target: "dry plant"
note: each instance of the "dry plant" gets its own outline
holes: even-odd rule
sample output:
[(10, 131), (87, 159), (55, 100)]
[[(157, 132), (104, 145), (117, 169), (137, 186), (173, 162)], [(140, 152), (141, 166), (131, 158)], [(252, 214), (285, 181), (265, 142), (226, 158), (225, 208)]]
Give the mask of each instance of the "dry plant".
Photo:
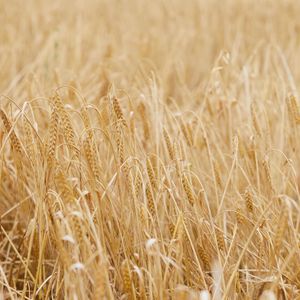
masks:
[(0, 299), (199, 299), (300, 299), (300, 138), (300, 121), (298, 88), (300, 83), (300, 2), (293, 0), (263, 1), (240, 0), (143, 1), (139, 0), (75, 0), (47, 1), (27, 0), (26, 5), (16, 0), (1, 2), (0, 19), (0, 200)]

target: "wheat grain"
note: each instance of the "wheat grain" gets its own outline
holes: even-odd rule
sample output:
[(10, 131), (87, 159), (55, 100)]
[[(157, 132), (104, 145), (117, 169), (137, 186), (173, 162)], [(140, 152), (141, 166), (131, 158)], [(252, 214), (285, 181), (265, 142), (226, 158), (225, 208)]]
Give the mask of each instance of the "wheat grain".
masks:
[(254, 209), (253, 200), (253, 196), (250, 188), (248, 187), (245, 191), (245, 201), (247, 210), (251, 213), (253, 213)]
[(129, 300), (133, 298), (132, 291), (132, 280), (130, 266), (129, 261), (130, 260), (126, 259), (122, 262), (121, 269), (121, 271), (122, 275), (124, 292), (127, 294)]
[(8, 133), (10, 134), (11, 144), (13, 148), (17, 153), (21, 155), (22, 153), (22, 148), (20, 142), (15, 133), (13, 129), (12, 128), (11, 124), (7, 117), (5, 113), (1, 108), (0, 111), (0, 116), (2, 120), (4, 125), (7, 132)]
[(172, 161), (174, 158), (174, 154), (173, 149), (170, 138), (166, 130), (164, 128), (163, 133), (163, 134), (167, 148), (169, 155)]
[(182, 179), (182, 183), (184, 190), (191, 205), (193, 205), (195, 202), (192, 190), (189, 182), (185, 174), (184, 176), (183, 174)]
[(57, 113), (56, 109), (53, 109), (51, 116), (50, 123), (50, 133), (48, 145), (47, 156), (47, 161), (49, 166), (53, 166), (55, 158), (55, 152), (57, 144), (58, 138), (58, 118), (59, 120), (58, 111)]

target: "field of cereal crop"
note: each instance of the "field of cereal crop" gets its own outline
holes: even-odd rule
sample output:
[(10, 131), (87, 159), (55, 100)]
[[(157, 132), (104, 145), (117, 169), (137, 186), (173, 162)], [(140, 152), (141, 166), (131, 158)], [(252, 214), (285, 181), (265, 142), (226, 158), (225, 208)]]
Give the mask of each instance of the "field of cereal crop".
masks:
[(300, 2), (293, 0), (186, 0), (52, 0), (0, 0), (0, 299), (88, 299), (155, 300), (300, 299), (300, 97)]

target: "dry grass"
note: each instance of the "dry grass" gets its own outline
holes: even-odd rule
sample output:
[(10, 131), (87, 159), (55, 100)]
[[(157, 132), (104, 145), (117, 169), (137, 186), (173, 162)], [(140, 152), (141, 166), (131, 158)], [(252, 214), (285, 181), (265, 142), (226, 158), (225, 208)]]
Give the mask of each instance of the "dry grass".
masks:
[(0, 11), (0, 89), (1, 93), (0, 112), (0, 299), (292, 299), (300, 299), (300, 211), (299, 178), (300, 124), (298, 88), (300, 82), (300, 3), (294, 0), (262, 1), (242, 0), (208, 1), (78, 0), (45, 1), (33, 0), (3, 2)]

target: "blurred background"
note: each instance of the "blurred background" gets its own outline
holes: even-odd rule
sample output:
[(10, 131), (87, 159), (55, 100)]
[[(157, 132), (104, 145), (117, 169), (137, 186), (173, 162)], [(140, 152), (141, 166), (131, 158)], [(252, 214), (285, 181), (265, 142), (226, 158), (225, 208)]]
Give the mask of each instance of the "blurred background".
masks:
[[(231, 92), (235, 95), (242, 69), (246, 64), (250, 76), (259, 80), (256, 84), (264, 84), (265, 79), (269, 82), (269, 76), (279, 76), (283, 82), (288, 81), (290, 89), (293, 84), (287, 79), (287, 66), (295, 83), (299, 83), (300, 2), (291, 0), (266, 1), (236, 0), (215, 1), (197, 0), (156, 0), (152, 1), (134, 0), (127, 1), (119, 0), (80, 0), (42, 1), (38, 0), (18, 1), (14, 0), (6, 1), (0, 0), (0, 89), (2, 94), (17, 97), (28, 97), (28, 89), (36, 96), (41, 95), (59, 85), (68, 84), (72, 79), (85, 90), (85, 96), (96, 97), (104, 87), (106, 81), (113, 82), (120, 88), (131, 85), (131, 89), (142, 88), (141, 74), (147, 81), (153, 71), (157, 79), (164, 88), (164, 98), (173, 97), (178, 103), (182, 102), (182, 90), (191, 96), (197, 96), (201, 87), (211, 74), (215, 67), (232, 66), (222, 73), (234, 79)], [(284, 66), (281, 70), (278, 66)]]

